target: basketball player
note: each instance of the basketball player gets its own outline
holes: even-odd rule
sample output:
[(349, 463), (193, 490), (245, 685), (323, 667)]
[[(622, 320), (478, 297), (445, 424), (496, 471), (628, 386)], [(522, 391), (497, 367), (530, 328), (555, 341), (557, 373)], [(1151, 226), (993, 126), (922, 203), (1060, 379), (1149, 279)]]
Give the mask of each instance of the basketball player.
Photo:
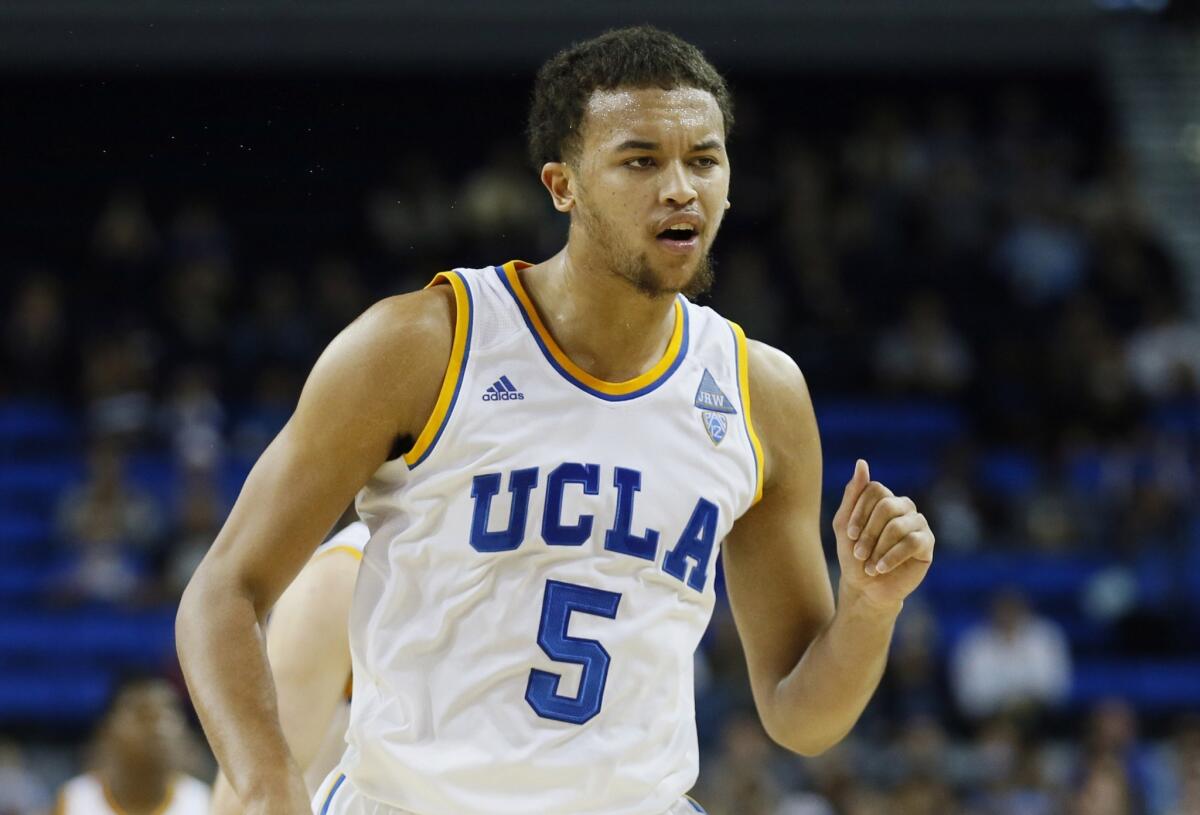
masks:
[(609, 33), (555, 55), (538, 73), (529, 125), (531, 152), (554, 206), (571, 218), (566, 246), (548, 261), (444, 272), (426, 290), (381, 301), (333, 341), (314, 367), (292, 418), (256, 464), (225, 526), (186, 591), (177, 619), (178, 647), (193, 699), (219, 760), (250, 813), (302, 813), (310, 802), (282, 732), (257, 626), (352, 495), (371, 533), (355, 589), (350, 632), (354, 684), (347, 753), (312, 802), (319, 815), (679, 815), (703, 810), (683, 796), (698, 776), (691, 659), (713, 609), (719, 547), (760, 719), (773, 740), (800, 754), (819, 754), (848, 733), (879, 682), (896, 616), (932, 561), (933, 537), (923, 516), (856, 465), (833, 523), (841, 572), (836, 608), (819, 536), (821, 453), (810, 397), (795, 363), (689, 299), (710, 279), (708, 253), (728, 204), (730, 99), (725, 82), (694, 46), (644, 26)]
[(186, 724), (175, 692), (160, 679), (131, 684), (120, 692), (100, 725), (94, 745), (94, 769), (67, 782), (59, 791), (53, 815), (207, 815), (209, 804), (209, 790), (205, 784), (177, 770), (183, 759), (180, 753), (186, 738)]
[[(271, 611), (266, 637), (266, 648), (276, 692), (281, 727), (289, 749), (298, 766), (303, 767), (306, 787), (313, 792), (342, 756), (349, 711), (351, 666), (348, 636), (348, 619), (355, 580), (369, 534), (366, 525), (356, 519), (320, 546)], [(236, 815), (243, 811), (240, 802), (223, 774), (219, 774), (213, 789), (211, 815)]]

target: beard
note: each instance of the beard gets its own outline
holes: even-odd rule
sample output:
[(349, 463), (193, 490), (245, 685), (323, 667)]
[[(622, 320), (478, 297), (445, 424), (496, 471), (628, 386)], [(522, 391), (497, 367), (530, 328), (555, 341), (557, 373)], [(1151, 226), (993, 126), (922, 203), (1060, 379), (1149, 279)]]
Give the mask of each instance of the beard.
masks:
[(682, 294), (691, 301), (710, 292), (715, 277), (714, 263), (707, 249), (703, 251), (694, 271), (682, 285), (667, 284), (662, 277), (651, 265), (648, 252), (637, 253), (627, 249), (619, 239), (617, 230), (586, 207), (576, 209), (582, 226), (590, 235), (596, 246), (603, 249), (606, 255), (604, 266), (606, 271), (619, 277), (634, 286), (637, 291), (651, 298)]

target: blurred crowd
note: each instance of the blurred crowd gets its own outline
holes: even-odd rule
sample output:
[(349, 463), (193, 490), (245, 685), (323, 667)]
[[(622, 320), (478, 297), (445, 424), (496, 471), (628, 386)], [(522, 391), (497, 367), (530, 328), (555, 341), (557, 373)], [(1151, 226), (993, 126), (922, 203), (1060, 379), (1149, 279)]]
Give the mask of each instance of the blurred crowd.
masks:
[[(824, 403), (835, 398), (951, 404), (969, 418), (969, 433), (936, 454), (936, 472), (915, 491), (946, 555), (1114, 553), (1131, 563), (1149, 555), (1179, 560), (1200, 545), (1200, 421), (1200, 333), (1200, 324), (1184, 311), (1183, 282), (1137, 195), (1137, 181), (1101, 102), (1065, 92), (993, 85), (974, 90), (860, 96), (819, 117), (773, 82), (739, 96), (739, 128), (731, 139), (733, 205), (714, 252), (718, 278), (711, 305), (794, 356), (806, 374), (820, 420)], [(229, 472), (242, 474), (286, 420), (319, 349), (377, 297), (417, 288), (442, 267), (543, 259), (560, 246), (566, 230), (523, 160), (518, 137), (478, 133), (487, 146), (461, 158), (412, 141), (339, 182), (347, 200), (327, 249), (299, 258), (288, 237), (306, 245), (327, 226), (212, 195), (169, 199), (136, 182), (112, 187), (94, 209), (83, 251), (52, 252), (9, 273), (5, 286), (0, 399), (65, 405), (78, 419), (87, 470), (53, 512), (54, 543), (71, 561), (45, 602), (172, 603), (214, 537), (230, 505)], [(974, 623), (948, 641), (936, 606), (915, 598), (903, 612), (884, 685), (862, 723), (844, 744), (820, 759), (798, 759), (773, 747), (755, 720), (740, 649), (727, 610), (720, 606), (697, 663), (703, 771), (696, 797), (715, 815), (1183, 815), (1200, 812), (1200, 719), (1196, 711), (1150, 716), (1119, 697), (1079, 710), (1068, 705), (1077, 645), (1065, 623), (1010, 589), (979, 597)], [(1095, 600), (1129, 628), (1121, 641), (1183, 655), (1195, 642), (1195, 624), (1164, 631), (1187, 608), (1181, 596), (1122, 596), (1120, 575)], [(0, 749), (0, 813), (25, 813), (46, 802), (33, 787), (45, 784), (11, 746)], [(1015, 489), (996, 489), (983, 464), (996, 449), (1019, 457), (1028, 471)], [(168, 493), (129, 473), (131, 460), (166, 462), (176, 486)], [(277, 225), (263, 239), (256, 217)]]

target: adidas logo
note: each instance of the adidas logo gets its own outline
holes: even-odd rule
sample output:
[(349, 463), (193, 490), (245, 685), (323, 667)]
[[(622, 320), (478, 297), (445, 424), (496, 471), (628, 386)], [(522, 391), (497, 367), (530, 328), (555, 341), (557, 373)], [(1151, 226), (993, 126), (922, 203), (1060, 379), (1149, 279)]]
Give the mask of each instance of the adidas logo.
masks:
[(507, 376), (501, 376), (491, 387), (490, 385), (482, 396), (482, 401), (499, 401), (522, 400), (526, 397), (522, 392), (518, 391)]

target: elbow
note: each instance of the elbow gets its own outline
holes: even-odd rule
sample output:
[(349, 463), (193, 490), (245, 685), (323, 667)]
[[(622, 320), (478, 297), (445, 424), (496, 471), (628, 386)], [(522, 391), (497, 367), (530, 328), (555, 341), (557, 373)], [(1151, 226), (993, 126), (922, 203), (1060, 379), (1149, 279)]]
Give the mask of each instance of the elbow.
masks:
[(220, 590), (222, 585), (228, 585), (223, 576), (215, 574), (215, 570), (209, 558), (204, 558), (188, 582), (180, 599), (175, 618), (176, 651), (184, 667), (187, 653), (203, 646), (203, 641), (208, 634), (208, 630), (226, 610), (230, 600), (229, 592)]
[(206, 592), (203, 562), (190, 579), (179, 601), (175, 619), (175, 634), (177, 654), (182, 664), (186, 662), (186, 654), (189, 650), (196, 624), (202, 619), (203, 597)]
[(817, 757), (839, 744), (851, 730), (847, 728), (834, 733), (824, 730), (811, 719), (806, 722), (797, 716), (797, 721), (792, 724), (773, 723), (764, 718), (763, 723), (768, 737), (776, 744), (784, 749), (807, 758)]

